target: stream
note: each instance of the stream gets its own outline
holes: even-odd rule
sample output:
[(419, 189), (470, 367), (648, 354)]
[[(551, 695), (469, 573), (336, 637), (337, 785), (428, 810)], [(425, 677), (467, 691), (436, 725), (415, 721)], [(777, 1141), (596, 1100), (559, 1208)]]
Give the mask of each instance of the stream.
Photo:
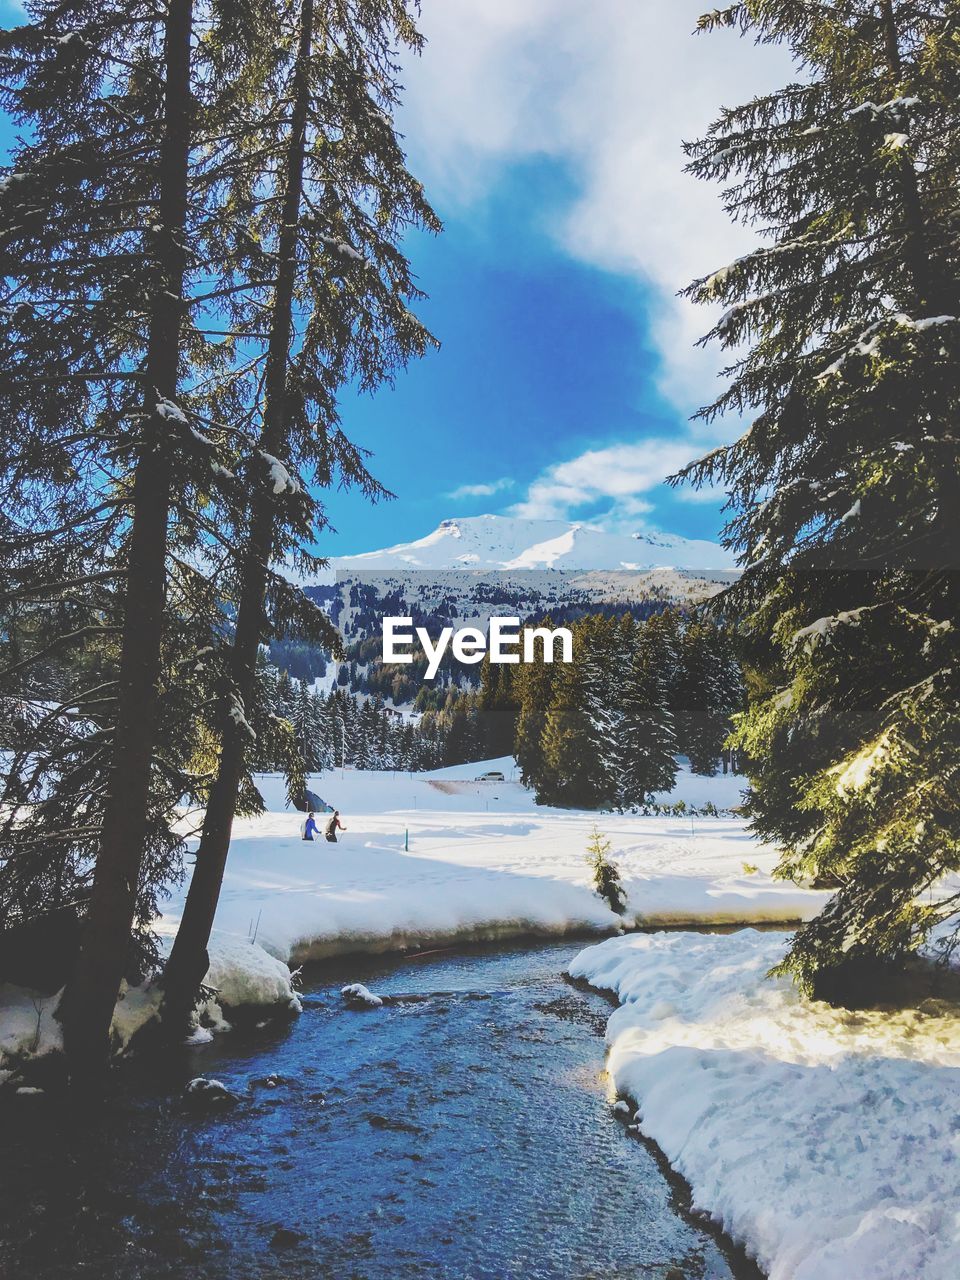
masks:
[[(613, 1109), (603, 1071), (603, 1031), (611, 1007), (603, 997), (565, 981), (561, 971), (581, 944), (570, 941), (442, 952), (411, 958), (360, 958), (316, 967), (303, 973), (304, 1013), (292, 1022), (233, 1031), (152, 1075), (127, 1070), (117, 1099), (96, 1128), (42, 1097), (12, 1099), (0, 1117), (0, 1275), (26, 1280), (178, 1277), (361, 1280), (588, 1280), (603, 1277), (679, 1280), (757, 1277), (753, 1266), (687, 1210), (684, 1187)], [(182, 1084), (200, 1074), (220, 1081), (241, 1098), (223, 1110), (191, 1110), (183, 1100)], [(398, 1000), (379, 1009), (350, 1010), (339, 989), (353, 980)]]

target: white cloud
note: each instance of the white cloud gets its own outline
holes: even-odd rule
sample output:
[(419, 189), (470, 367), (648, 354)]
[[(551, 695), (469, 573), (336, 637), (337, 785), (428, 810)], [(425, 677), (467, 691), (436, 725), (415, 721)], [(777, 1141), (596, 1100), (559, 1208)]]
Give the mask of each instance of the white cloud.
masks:
[(712, 396), (719, 355), (692, 348), (695, 340), (708, 326), (707, 314), (674, 296), (686, 283), (734, 258), (752, 241), (748, 233), (730, 224), (719, 203), (719, 192), (683, 173), (682, 140), (702, 134), (723, 104), (735, 103), (782, 82), (791, 69), (783, 51), (759, 47), (728, 32), (694, 37), (691, 33), (706, 0), (461, 0), (424, 0), (422, 26), (430, 42), (422, 58), (407, 68), (407, 134), (416, 167), (437, 199), (466, 205), (481, 200), (504, 166), (524, 158), (547, 156), (566, 164), (580, 190), (568, 208), (543, 210), (559, 243), (576, 259), (632, 277), (652, 287), (656, 300), (647, 318), (662, 364), (661, 389), (684, 413)]
[(652, 504), (642, 496), (657, 488), (667, 476), (675, 472), (691, 459), (691, 444), (681, 439), (648, 438), (638, 444), (619, 444), (588, 450), (573, 458), (550, 466), (531, 483), (524, 498), (511, 509), (511, 514), (532, 518), (569, 518), (582, 509), (608, 500), (609, 508), (603, 519), (608, 526), (631, 523), (653, 509)]
[(512, 478), (503, 477), (494, 481), (460, 485), (446, 495), (449, 499), (456, 500), (468, 498), (492, 496), (513, 487), (515, 482)]

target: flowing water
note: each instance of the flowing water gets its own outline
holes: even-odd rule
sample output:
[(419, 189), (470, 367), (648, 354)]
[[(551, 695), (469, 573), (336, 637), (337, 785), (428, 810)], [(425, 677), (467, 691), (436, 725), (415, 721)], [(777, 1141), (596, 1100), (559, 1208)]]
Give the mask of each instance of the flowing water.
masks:
[[(587, 1280), (591, 1277), (715, 1278), (758, 1274), (686, 1210), (683, 1189), (613, 1110), (603, 1069), (603, 1029), (611, 1008), (601, 996), (564, 982), (561, 971), (579, 944), (568, 941), (544, 946), (444, 952), (411, 960), (363, 960), (315, 969), (304, 976), (305, 1012), (292, 1023), (225, 1035), (151, 1078), (131, 1074), (100, 1125), (86, 1126), (44, 1097), (14, 1099), (0, 1116), (0, 1274), (18, 1279), (174, 1277), (363, 1280)], [(189, 1110), (181, 1096), (182, 1083), (197, 1073), (216, 1078), (241, 1097), (223, 1111)], [(349, 1010), (339, 994), (342, 984), (359, 979), (381, 994), (405, 998), (372, 1010)]]

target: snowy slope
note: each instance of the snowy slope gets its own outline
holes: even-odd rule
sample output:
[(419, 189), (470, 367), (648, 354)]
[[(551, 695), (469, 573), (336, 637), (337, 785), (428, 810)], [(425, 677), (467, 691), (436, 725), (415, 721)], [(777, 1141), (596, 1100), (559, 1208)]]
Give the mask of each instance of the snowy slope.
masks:
[(333, 569), (371, 570), (397, 568), (420, 569), (471, 569), (484, 570), (556, 569), (569, 570), (677, 568), (698, 569), (733, 569), (731, 554), (715, 543), (656, 532), (611, 533), (583, 524), (492, 515), (443, 520), (437, 529), (423, 538), (376, 551), (330, 559)]

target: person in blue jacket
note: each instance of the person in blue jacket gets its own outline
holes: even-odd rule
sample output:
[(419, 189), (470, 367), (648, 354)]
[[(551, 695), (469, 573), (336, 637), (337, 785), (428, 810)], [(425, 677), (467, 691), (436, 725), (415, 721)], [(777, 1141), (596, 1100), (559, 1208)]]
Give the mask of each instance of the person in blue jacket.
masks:
[(313, 841), (318, 830), (314, 814), (311, 810), (304, 824), (302, 837), (304, 841)]

